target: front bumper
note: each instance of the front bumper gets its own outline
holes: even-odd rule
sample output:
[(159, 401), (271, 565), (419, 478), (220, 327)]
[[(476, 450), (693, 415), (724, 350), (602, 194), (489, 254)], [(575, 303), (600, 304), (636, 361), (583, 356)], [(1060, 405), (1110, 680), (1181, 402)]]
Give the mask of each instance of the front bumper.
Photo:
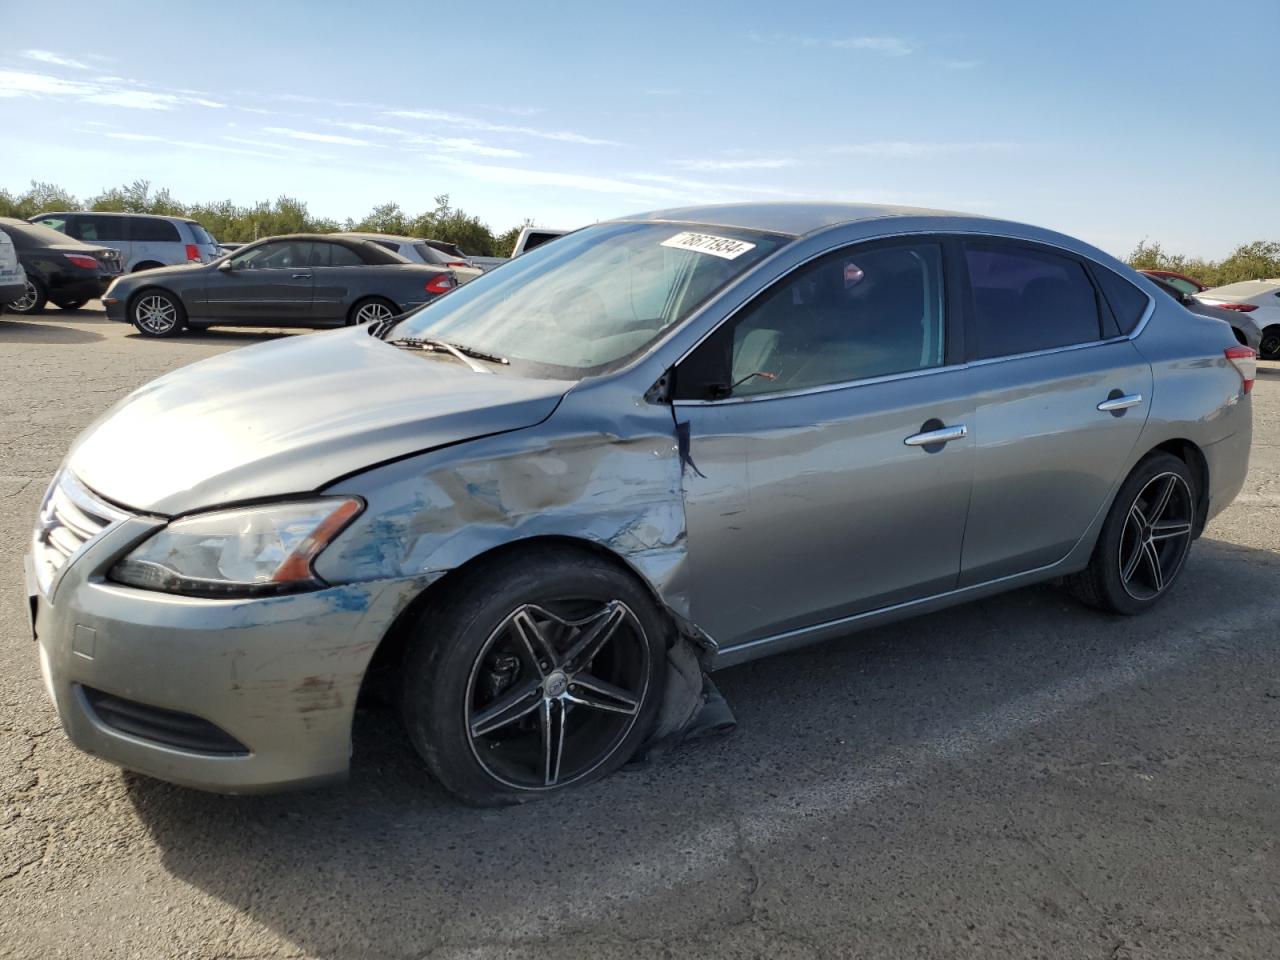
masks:
[[(370, 657), (398, 615), (425, 584), (412, 580), (362, 583), (285, 596), (243, 600), (211, 600), (180, 597), (111, 584), (104, 576), (118, 557), (154, 530), (158, 521), (132, 517), (110, 528), (71, 559), (50, 586), (50, 598), (40, 595), (31, 558), (27, 559), (27, 581), (42, 670), (66, 734), (79, 749), (126, 768), (186, 786), (227, 793), (248, 793), (307, 786), (345, 777), (348, 769), (354, 706)], [(245, 748), (234, 754), (176, 747), (112, 722), (113, 715), (93, 707), (104, 700), (127, 703), (163, 717), (172, 712), (210, 723)]]
[(102, 299), (106, 314), (109, 320), (120, 322), (127, 322), (128, 318), (126, 314), (126, 304), (125, 300), (113, 295), (108, 297), (105, 293)]

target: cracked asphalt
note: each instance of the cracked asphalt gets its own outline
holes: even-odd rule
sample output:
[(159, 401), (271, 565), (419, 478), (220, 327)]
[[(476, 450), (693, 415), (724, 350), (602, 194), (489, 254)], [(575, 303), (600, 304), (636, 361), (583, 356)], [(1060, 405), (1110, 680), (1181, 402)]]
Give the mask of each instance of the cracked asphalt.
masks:
[(209, 796), (126, 774), (70, 748), (46, 700), (23, 612), (21, 556), (45, 484), (76, 434), (126, 392), (171, 368), (272, 335), (231, 331), (152, 343), (90, 311), (0, 322), (0, 957), (25, 958), (872, 957), (1149, 958), (1280, 956), (1280, 602), (1280, 366), (1262, 370), (1255, 393), (1255, 438), (1250, 481), (1236, 504), (1208, 527), (1175, 591), (1154, 614), (1127, 621), (1080, 608), (1052, 587), (1034, 588), (716, 674), (741, 723), (734, 735), (694, 745), (556, 801), (491, 812), (457, 807), (430, 781), (390, 714), (374, 709), (358, 716), (351, 783), (324, 791), (255, 798)]

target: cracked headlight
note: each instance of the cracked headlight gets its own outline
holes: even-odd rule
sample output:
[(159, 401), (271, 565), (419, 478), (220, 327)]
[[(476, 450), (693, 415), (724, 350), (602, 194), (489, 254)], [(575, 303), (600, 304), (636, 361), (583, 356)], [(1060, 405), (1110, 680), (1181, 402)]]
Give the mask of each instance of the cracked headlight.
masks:
[(363, 508), (362, 501), (352, 498), (326, 498), (285, 502), (205, 513), (175, 520), (149, 537), (113, 567), (109, 577), (116, 582), (140, 588), (193, 596), (216, 597), (272, 595), (327, 585), (311, 569), (315, 558)]

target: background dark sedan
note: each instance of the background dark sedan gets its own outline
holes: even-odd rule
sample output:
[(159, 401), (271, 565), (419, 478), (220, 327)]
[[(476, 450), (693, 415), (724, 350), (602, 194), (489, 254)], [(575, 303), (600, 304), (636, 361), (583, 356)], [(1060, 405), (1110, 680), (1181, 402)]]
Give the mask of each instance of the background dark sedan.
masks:
[(102, 298), (110, 319), (132, 323), (145, 336), (173, 336), (186, 327), (199, 330), (213, 325), (301, 327), (330, 327), (378, 321), (406, 311), (431, 300), (458, 285), (452, 270), (439, 265), (416, 264), (376, 243), (364, 239), (318, 234), (300, 234), (264, 239), (242, 247), (212, 264), (171, 267), (121, 277)]
[(1194, 297), (1168, 281), (1147, 271), (1140, 271), (1146, 274), (1151, 281), (1165, 293), (1181, 303), (1191, 312), (1221, 320), (1229, 325), (1239, 343), (1258, 351), (1263, 337), (1262, 330), (1245, 314), (1202, 303)]
[(13, 313), (30, 315), (41, 312), (48, 301), (65, 310), (76, 309), (88, 301), (99, 297), (121, 270), (119, 256), (115, 250), (78, 241), (47, 227), (12, 218), (0, 217), (0, 227), (11, 239), (26, 276), (25, 291), (21, 297), (6, 304), (6, 309)]

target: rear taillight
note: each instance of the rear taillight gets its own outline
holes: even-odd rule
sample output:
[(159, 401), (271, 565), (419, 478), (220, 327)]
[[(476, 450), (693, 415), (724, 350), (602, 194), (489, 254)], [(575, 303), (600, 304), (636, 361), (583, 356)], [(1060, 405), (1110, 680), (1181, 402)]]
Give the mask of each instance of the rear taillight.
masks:
[(452, 268), (460, 267), (465, 268), (470, 266), (470, 264), (464, 261), (449, 261), (445, 263), (445, 266)]
[(1250, 393), (1255, 382), (1257, 366), (1257, 355), (1253, 349), (1246, 346), (1234, 346), (1228, 348), (1224, 351), (1227, 359), (1233, 364), (1243, 381), (1243, 390), (1245, 394)]
[(457, 286), (457, 280), (450, 274), (442, 274), (429, 281), (425, 286), (425, 290), (429, 293), (438, 295), (446, 293), (453, 289)]
[(200, 262), (201, 258), (197, 245), (193, 244), (186, 244), (185, 247), (186, 255), (188, 262)]
[(75, 266), (87, 269), (98, 269), (100, 266), (99, 262), (93, 257), (84, 255), (68, 254), (64, 254), (67, 260), (71, 262)]
[(1257, 310), (1257, 305), (1246, 303), (1221, 303), (1216, 305), (1223, 309), (1244, 313), (1249, 313)]

